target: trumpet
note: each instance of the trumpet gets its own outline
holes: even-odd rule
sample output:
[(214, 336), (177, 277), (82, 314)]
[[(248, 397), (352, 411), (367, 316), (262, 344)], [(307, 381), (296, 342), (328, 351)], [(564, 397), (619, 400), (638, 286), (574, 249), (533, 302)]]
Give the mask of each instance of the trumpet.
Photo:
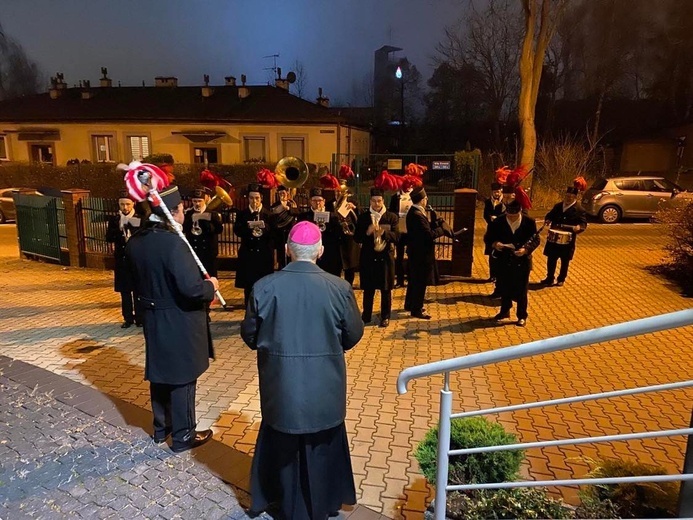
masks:
[(468, 231), (468, 228), (462, 228), (458, 231), (454, 231), (447, 222), (443, 219), (438, 217), (437, 213), (430, 204), (425, 208), (430, 214), (430, 219), (431, 227), (435, 228), (440, 227), (442, 228), (444, 232), (443, 234), (453, 240), (453, 242), (460, 242), (459, 236)]

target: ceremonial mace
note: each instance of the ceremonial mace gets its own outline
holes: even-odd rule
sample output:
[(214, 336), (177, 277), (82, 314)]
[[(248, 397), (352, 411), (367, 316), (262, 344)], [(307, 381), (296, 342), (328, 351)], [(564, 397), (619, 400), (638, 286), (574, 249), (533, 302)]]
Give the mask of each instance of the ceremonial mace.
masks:
[[(137, 191), (132, 182), (128, 182), (128, 176), (135, 176), (138, 182), (141, 187), (146, 187), (146, 192), (152, 199), (153, 204), (161, 208), (174, 230), (187, 246), (192, 254), (193, 258), (205, 279), (210, 279), (210, 276), (194, 250), (182, 231), (182, 227), (175, 220), (163, 200), (159, 194), (157, 187), (153, 181), (153, 174), (159, 173), (150, 165), (142, 164), (129, 169), (125, 177), (127, 187), (130, 194), (136, 198), (142, 197)], [(215, 295), (222, 307), (226, 308), (226, 301), (217, 288)], [(168, 179), (159, 179), (156, 184), (162, 184), (162, 187), (166, 187), (168, 183)]]

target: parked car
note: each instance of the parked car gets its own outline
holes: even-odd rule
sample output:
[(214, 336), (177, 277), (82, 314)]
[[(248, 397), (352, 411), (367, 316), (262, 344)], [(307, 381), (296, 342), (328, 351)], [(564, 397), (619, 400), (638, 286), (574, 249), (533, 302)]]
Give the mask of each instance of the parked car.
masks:
[(599, 219), (603, 223), (617, 223), (623, 218), (650, 218), (659, 210), (663, 203), (670, 203), (672, 199), (693, 201), (693, 193), (687, 192), (677, 185), (663, 177), (649, 176), (632, 176), (628, 177), (616, 177), (599, 179), (583, 194), (582, 205), (588, 214)]
[(10, 221), (14, 221), (16, 218), (15, 204), (12, 196), (14, 191), (22, 191), (22, 193), (42, 195), (41, 193), (33, 189), (21, 188), (4, 188), (0, 190), (0, 224)]

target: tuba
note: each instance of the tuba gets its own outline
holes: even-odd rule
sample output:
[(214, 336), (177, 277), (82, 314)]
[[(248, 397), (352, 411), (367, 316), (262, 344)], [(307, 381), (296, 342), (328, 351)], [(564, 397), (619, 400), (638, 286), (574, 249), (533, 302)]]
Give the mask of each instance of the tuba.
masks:
[(289, 156), (281, 159), (277, 164), (275, 168), (275, 175), (278, 182), (288, 188), (299, 188), (307, 181), (309, 173), (308, 167), (304, 161), (296, 157)]
[[(340, 223), (343, 234), (347, 236), (353, 236), (355, 232), (355, 225), (348, 217), (343, 215), (342, 213), (344, 206), (348, 203), (348, 198), (352, 195), (349, 191), (345, 181), (342, 180), (340, 188), (340, 192), (335, 203), (334, 207)], [(350, 213), (354, 213), (353, 209), (350, 209), (347, 215)]]

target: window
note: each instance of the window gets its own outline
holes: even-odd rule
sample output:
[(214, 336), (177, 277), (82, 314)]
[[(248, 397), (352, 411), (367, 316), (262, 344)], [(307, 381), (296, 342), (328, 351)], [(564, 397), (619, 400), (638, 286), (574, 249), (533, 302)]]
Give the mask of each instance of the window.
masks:
[(92, 143), (93, 155), (95, 162), (115, 162), (115, 138), (111, 135), (92, 135)]
[(9, 160), (8, 149), (7, 143), (6, 136), (2, 135), (0, 135), (0, 161), (5, 161)]
[(245, 160), (251, 162), (263, 162), (266, 160), (265, 137), (244, 137), (244, 150)]
[(299, 137), (300, 138), (292, 137), (283, 137), (281, 141), (282, 141), (282, 157), (293, 156), (302, 159), (304, 158), (304, 139)]
[(129, 146), (131, 161), (140, 161), (146, 156), (150, 155), (149, 136), (128, 136), (127, 141)]
[(629, 191), (642, 191), (640, 180), (623, 180), (621, 181), (615, 181), (616, 187), (622, 190)]
[(215, 147), (193, 147), (193, 162), (197, 164), (207, 164), (209, 163), (216, 164), (219, 162), (218, 157), (218, 149)]
[(35, 144), (30, 146), (30, 155), (32, 163), (45, 164), (54, 164), (54, 159), (53, 146), (48, 144)]

